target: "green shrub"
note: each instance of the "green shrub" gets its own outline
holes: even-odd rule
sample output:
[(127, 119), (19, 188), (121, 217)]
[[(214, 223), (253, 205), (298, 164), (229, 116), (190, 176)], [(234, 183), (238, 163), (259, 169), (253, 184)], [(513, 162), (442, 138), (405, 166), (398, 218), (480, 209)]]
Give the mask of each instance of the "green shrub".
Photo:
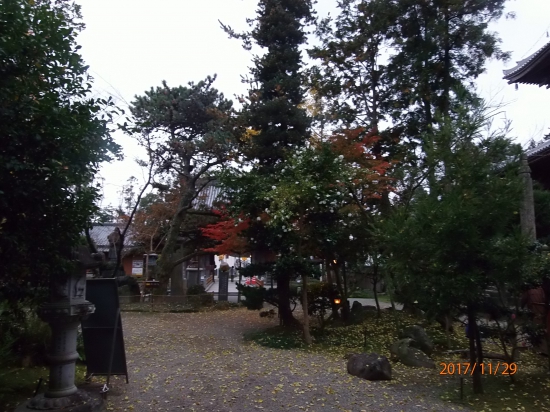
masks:
[[(308, 284), (307, 290), (308, 300), (308, 311), (309, 315), (315, 316), (318, 318), (321, 328), (323, 328), (325, 323), (325, 317), (327, 312), (332, 309), (334, 299), (338, 297), (338, 292), (335, 285), (324, 282), (317, 282), (315, 283)], [(301, 295), (299, 300), (302, 300)]]
[(242, 302), (245, 307), (250, 310), (259, 310), (263, 308), (263, 306), (265, 295), (265, 288), (261, 287), (252, 286), (248, 286), (240, 284), (237, 284), (237, 288), (244, 298)]
[(212, 293), (204, 293), (202, 294), (192, 294), (188, 296), (188, 303), (194, 308), (199, 308), (203, 306), (210, 306), (214, 305), (214, 297)]
[(198, 285), (193, 285), (189, 287), (188, 286), (187, 293), (189, 295), (202, 295), (206, 293), (206, 291), (203, 285), (197, 284)]
[(35, 312), (34, 310), (29, 310), (26, 317), (24, 327), (20, 334), (14, 347), (15, 351), (18, 355), (21, 358), (30, 360), (32, 365), (44, 365), (47, 361), (46, 357), (51, 335), (51, 330), (48, 324), (42, 321)]
[(22, 360), (26, 364), (40, 365), (45, 363), (46, 357), (47, 347), (49, 343), (51, 333), (49, 325), (38, 318), (35, 308), (29, 307), (29, 302), (22, 302), (16, 305), (9, 305), (4, 302), (0, 304), (0, 366), (4, 367), (12, 364), (18, 359)]
[(215, 304), (214, 295), (211, 293), (204, 293), (206, 294), (199, 295), (201, 299), (201, 304), (204, 306), (211, 306)]

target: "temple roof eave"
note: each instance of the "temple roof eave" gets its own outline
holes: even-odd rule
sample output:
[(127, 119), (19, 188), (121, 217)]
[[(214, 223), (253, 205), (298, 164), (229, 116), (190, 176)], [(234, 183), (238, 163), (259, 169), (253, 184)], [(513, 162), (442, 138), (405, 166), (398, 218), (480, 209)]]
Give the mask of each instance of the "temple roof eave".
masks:
[(545, 85), (550, 88), (550, 78), (542, 79), (544, 80), (538, 82), (532, 79), (530, 80), (525, 78), (527, 77), (538, 69), (540, 69), (540, 65), (550, 60), (550, 42), (543, 47), (528, 57), (517, 62), (516, 66), (507, 70), (503, 70), (505, 80), (510, 84), (514, 83), (535, 84), (540, 86)]

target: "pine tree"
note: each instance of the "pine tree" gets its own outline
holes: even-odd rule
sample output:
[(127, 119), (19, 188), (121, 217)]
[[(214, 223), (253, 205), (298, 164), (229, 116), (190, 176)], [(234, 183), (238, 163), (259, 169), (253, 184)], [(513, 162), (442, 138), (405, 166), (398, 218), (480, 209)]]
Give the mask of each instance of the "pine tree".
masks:
[[(435, 185), (437, 170), (444, 170), (444, 165), (428, 153), (434, 150), (434, 134), (443, 128), (443, 124), (457, 117), (457, 110), (465, 104), (472, 108), (480, 104), (472, 83), (484, 70), (486, 60), (494, 58), (504, 60), (509, 56), (500, 49), (500, 38), (488, 29), (488, 24), (502, 16), (506, 0), (473, 0), (469, 1), (441, 0), (419, 2), (415, 0), (346, 0), (339, 3), (340, 14), (334, 21), (326, 20), (316, 30), (323, 45), (311, 51), (312, 56), (320, 59), (314, 84), (329, 101), (332, 109), (331, 117), (337, 124), (378, 125), (382, 119), (391, 123), (389, 129), (379, 131), (386, 145), (381, 149), (401, 158), (402, 201), (410, 200), (413, 192), (427, 182), (430, 187)], [(391, 144), (398, 138), (400, 142), (400, 150), (396, 153)], [(382, 54), (389, 56), (381, 64), (376, 57)]]
[(131, 125), (125, 125), (125, 131), (140, 142), (146, 141), (155, 163), (155, 175), (169, 177), (177, 183), (174, 187), (180, 193), (166, 234), (159, 264), (159, 278), (166, 284), (175, 266), (190, 258), (195, 252), (195, 247), (186, 250), (183, 257), (177, 259), (178, 239), (193, 205), (193, 201), (198, 195), (213, 179), (210, 175), (215, 168), (227, 162), (232, 155), (235, 144), (232, 119), (232, 102), (212, 86), (216, 78), (208, 76), (205, 80), (197, 83), (191, 82), (185, 87), (169, 87), (164, 81), (162, 87), (152, 88), (142, 96), (136, 96), (130, 107), (133, 116)]
[(237, 34), (229, 27), (221, 25), (231, 37), (244, 39), (244, 48), (250, 49), (253, 41), (258, 46), (266, 50), (265, 55), (254, 57), (251, 77), (246, 80), (250, 85), (248, 102), (244, 104), (242, 112), (243, 123), (255, 132), (244, 150), (249, 160), (256, 160), (267, 174), (278, 161), (283, 160), (286, 153), (296, 147), (303, 146), (308, 137), (310, 122), (305, 110), (298, 107), (303, 102), (305, 90), (303, 86), (302, 61), (300, 46), (307, 40), (303, 25), (312, 21), (311, 0), (261, 0), (258, 5), (258, 17), (248, 22), (254, 28), (250, 33)]
[[(229, 27), (222, 24), (223, 29), (233, 38), (243, 39), (245, 49), (251, 49), (253, 43), (266, 51), (264, 55), (255, 57), (248, 82), (250, 86), (248, 100), (244, 104), (240, 118), (241, 123), (248, 133), (243, 134), (242, 149), (246, 161), (252, 164), (251, 172), (233, 174), (225, 180), (228, 195), (231, 200), (231, 209), (236, 216), (243, 213), (252, 220), (248, 232), (252, 246), (258, 251), (267, 249), (284, 253), (283, 244), (261, 221), (260, 215), (262, 210), (267, 207), (266, 200), (259, 195), (277, 181), (277, 171), (281, 169), (287, 156), (297, 148), (305, 145), (309, 136), (310, 121), (305, 110), (299, 106), (303, 103), (305, 91), (300, 47), (306, 40), (305, 25), (313, 21), (311, 0), (262, 0), (258, 2), (257, 18), (248, 20), (252, 29), (249, 33), (237, 34)], [(279, 310), (283, 324), (288, 326), (296, 323), (290, 308), (290, 273), (286, 272), (277, 278), (280, 303)]]
[[(507, 284), (519, 285), (528, 275), (523, 267), (529, 260), (526, 240), (519, 234), (517, 217), (522, 191), (519, 174), (521, 148), (499, 133), (485, 137), (481, 131), (486, 125), (486, 119), (472, 116), (464, 110), (463, 121), (452, 125), (453, 129), (435, 134), (437, 150), (433, 154), (439, 159), (444, 159), (448, 167), (446, 175), (438, 180), (433, 188), (436, 195), (419, 196), (407, 209), (399, 207), (384, 225), (384, 235), (386, 239), (386, 256), (398, 283), (410, 296), (414, 296), (420, 308), (440, 311), (444, 313), (457, 312), (467, 315), (470, 327), (470, 361), (483, 362), (483, 353), (476, 325), (477, 314), (483, 311), (483, 302), (487, 287), (500, 287)], [(478, 371), (473, 374), (474, 393), (482, 393), (481, 375)], [(448, 136), (452, 136), (452, 141), (448, 142)]]

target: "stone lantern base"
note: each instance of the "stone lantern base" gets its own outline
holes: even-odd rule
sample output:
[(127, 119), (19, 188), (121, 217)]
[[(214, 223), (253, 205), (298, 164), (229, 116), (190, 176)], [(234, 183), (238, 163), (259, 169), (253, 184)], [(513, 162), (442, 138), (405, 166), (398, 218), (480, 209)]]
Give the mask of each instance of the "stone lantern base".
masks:
[(72, 395), (60, 398), (48, 398), (43, 394), (39, 394), (15, 409), (15, 412), (22, 412), (51, 411), (61, 410), (64, 412), (105, 412), (105, 408), (103, 399), (96, 387), (94, 392), (84, 389), (80, 389)]

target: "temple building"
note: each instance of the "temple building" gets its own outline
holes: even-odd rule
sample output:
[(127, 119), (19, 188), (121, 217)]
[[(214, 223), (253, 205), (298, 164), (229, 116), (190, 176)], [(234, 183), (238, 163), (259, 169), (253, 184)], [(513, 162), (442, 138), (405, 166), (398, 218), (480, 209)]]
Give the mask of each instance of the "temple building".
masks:
[[(543, 86), (550, 89), (550, 42), (543, 47), (528, 57), (518, 62), (516, 66), (508, 70), (504, 70), (504, 79), (511, 84), (523, 84)], [(546, 190), (550, 190), (550, 140), (546, 140), (535, 147), (526, 151), (527, 156), (532, 178), (541, 184)]]
[[(550, 43), (547, 43), (545, 46), (528, 57), (518, 62), (516, 66), (508, 70), (504, 70), (504, 78), (511, 84), (516, 83), (527, 84), (550, 88)], [(545, 189), (550, 190), (550, 163), (549, 159), (550, 151), (550, 140), (546, 140), (535, 147), (526, 151), (525, 153), (531, 169), (531, 177), (535, 180), (543, 185)]]
[[(524, 153), (524, 167), (522, 173), (525, 179), (524, 196), (520, 215), (521, 219), (522, 232), (533, 240), (537, 239), (537, 235), (535, 227), (536, 223), (533, 193), (532, 179), (540, 183), (545, 190), (550, 190), (550, 140), (545, 140)], [(528, 57), (517, 62), (516, 66), (510, 69), (504, 71), (504, 78), (510, 84), (516, 84), (516, 89), (519, 83), (529, 85), (545, 86), (550, 89), (550, 42)]]
[(507, 82), (511, 84), (516, 83), (527, 84), (550, 87), (550, 42), (533, 54), (526, 58), (518, 62), (516, 66), (508, 70), (504, 70), (504, 79), (509, 81)]

